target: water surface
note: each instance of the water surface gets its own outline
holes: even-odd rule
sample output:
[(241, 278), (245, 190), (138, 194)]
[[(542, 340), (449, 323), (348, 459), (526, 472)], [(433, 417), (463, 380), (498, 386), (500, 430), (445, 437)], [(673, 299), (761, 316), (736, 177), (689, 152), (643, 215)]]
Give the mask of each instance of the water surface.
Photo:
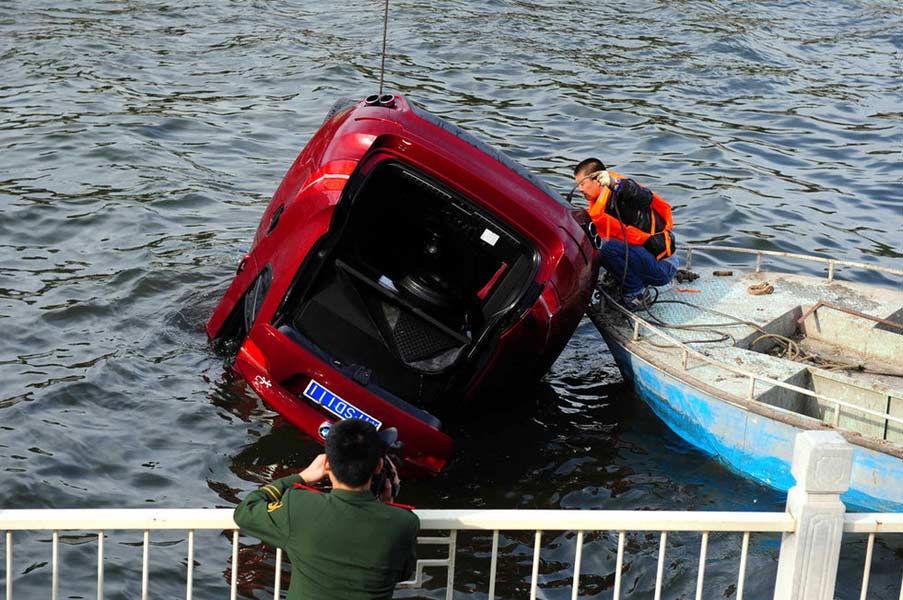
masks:
[[(377, 90), (383, 4), (369, 1), (336, 7), (324, 2), (135, 1), (127, 2), (0, 2), (0, 327), (0, 507), (227, 507), (272, 475), (303, 467), (320, 449), (265, 408), (211, 350), (202, 331), (282, 176), (337, 96), (363, 97)], [(565, 193), (572, 165), (589, 154), (654, 188), (674, 205), (680, 241), (715, 241), (777, 250), (811, 252), (900, 267), (903, 9), (898, 2), (554, 2), (393, 0), (385, 85), (503, 149)], [(458, 440), (458, 456), (440, 478), (406, 483), (402, 500), (424, 507), (783, 510), (784, 497), (733, 475), (667, 431), (624, 386), (599, 336), (585, 322), (543, 384), (518, 402), (523, 410), (464, 415), (450, 426)], [(140, 535), (110, 540), (107, 585), (112, 597), (133, 597), (140, 578)], [(586, 541), (583, 590), (589, 597), (610, 597), (617, 535), (599, 534)], [(184, 535), (155, 538), (152, 596), (180, 596)], [(15, 589), (26, 597), (43, 597), (49, 584), (49, 543), (17, 544)], [(543, 596), (567, 599), (574, 538), (550, 535), (543, 548)], [(712, 538), (705, 597), (733, 596), (740, 538)], [(630, 538), (624, 596), (649, 598), (654, 580), (657, 537)], [(699, 540), (677, 536), (669, 543), (668, 596), (693, 595)], [(93, 542), (66, 538), (66, 597), (93, 595)], [(197, 597), (218, 597), (230, 556), (226, 539), (210, 536), (198, 567)], [(775, 537), (753, 543), (747, 597), (769, 597), (778, 545)], [(880, 542), (869, 597), (897, 598), (901, 565), (899, 546)], [(509, 536), (500, 569), (511, 591), (529, 585), (530, 536)], [(458, 589), (469, 590), (488, 570), (486, 539), (461, 542), (476, 558), (463, 560)], [(852, 597), (858, 590), (864, 544), (856, 544), (844, 556), (838, 597)], [(267, 576), (250, 573), (242, 589), (261, 598)], [(242, 560), (267, 558), (249, 547)], [(442, 598), (442, 576), (428, 584)], [(884, 284), (885, 277), (842, 274)]]

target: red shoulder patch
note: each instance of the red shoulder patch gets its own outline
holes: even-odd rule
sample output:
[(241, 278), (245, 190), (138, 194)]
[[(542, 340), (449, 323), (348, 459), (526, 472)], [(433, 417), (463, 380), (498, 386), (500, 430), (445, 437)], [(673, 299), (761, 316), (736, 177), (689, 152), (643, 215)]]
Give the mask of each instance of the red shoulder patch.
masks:
[(312, 491), (318, 493), (323, 493), (323, 491), (300, 483), (296, 483), (292, 486), (297, 489), (304, 489), (310, 491)]

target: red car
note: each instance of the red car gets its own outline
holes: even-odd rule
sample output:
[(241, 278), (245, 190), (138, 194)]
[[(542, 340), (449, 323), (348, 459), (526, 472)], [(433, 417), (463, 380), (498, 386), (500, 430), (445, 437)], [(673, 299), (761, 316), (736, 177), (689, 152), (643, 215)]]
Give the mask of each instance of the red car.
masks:
[(443, 431), (439, 416), (461, 409), (481, 391), (480, 401), (490, 401), (490, 394), (539, 380), (560, 353), (583, 316), (599, 269), (586, 212), (575, 208), (509, 158), (447, 122), (395, 95), (338, 102), (289, 170), (262, 217), (251, 251), (241, 260), (233, 282), (207, 324), (208, 337), (237, 353), (233, 367), (268, 405), (321, 443), (334, 420), (361, 417), (380, 428), (397, 427), (407, 466), (438, 473), (452, 456), (453, 440)]

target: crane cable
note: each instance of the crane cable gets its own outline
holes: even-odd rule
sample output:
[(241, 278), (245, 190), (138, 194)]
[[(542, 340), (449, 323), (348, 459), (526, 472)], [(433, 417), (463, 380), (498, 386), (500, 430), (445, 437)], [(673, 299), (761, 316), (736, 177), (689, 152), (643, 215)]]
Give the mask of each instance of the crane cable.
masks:
[(389, 8), (389, 0), (385, 0), (383, 37), (382, 44), (382, 52), (380, 73), (379, 92), (379, 96), (381, 97), (383, 93), (384, 76), (385, 68), (385, 63), (387, 40), (388, 12)]

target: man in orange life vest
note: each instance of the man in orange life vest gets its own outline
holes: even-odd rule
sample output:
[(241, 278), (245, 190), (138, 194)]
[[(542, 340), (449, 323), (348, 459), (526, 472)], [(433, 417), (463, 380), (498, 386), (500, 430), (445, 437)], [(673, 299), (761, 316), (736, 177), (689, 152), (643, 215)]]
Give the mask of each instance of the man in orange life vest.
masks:
[(604, 164), (596, 158), (587, 158), (574, 167), (575, 182), (589, 203), (589, 213), (598, 233), (605, 241), (599, 252), (602, 265), (618, 284), (622, 284), (621, 292), (625, 305), (632, 307), (638, 304), (646, 286), (663, 286), (670, 282), (678, 268), (672, 224), (671, 208), (660, 196), (634, 181), (607, 170)]

